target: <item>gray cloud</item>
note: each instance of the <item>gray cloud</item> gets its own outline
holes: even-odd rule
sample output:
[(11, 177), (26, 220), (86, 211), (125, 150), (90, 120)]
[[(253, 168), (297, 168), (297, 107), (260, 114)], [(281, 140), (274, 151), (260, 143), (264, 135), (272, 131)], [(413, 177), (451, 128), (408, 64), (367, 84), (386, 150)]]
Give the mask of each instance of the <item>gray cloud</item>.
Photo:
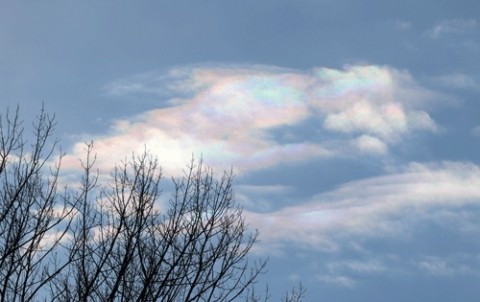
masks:
[(470, 32), (478, 29), (478, 24), (477, 20), (473, 19), (449, 19), (447, 20), (443, 20), (439, 22), (431, 29), (427, 33), (428, 36), (433, 39), (437, 39), (445, 35), (452, 34), (462, 34)]

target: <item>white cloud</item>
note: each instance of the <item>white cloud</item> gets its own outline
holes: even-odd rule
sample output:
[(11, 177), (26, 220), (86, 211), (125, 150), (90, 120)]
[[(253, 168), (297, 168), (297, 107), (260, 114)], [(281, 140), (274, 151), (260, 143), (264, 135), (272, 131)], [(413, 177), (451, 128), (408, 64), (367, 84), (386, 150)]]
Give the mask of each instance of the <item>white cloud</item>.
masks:
[(342, 287), (348, 288), (352, 288), (356, 286), (357, 282), (353, 279), (347, 276), (339, 276), (323, 275), (321, 275), (316, 277), (319, 281)]
[(429, 275), (440, 277), (453, 277), (459, 275), (480, 275), (480, 264), (479, 257), (466, 254), (454, 254), (446, 257), (428, 255), (414, 261), (413, 262), (421, 271)]
[(400, 134), (406, 130), (406, 118), (404, 110), (401, 108), (400, 104), (388, 103), (384, 105), (376, 106), (368, 102), (362, 101), (355, 103), (350, 107), (338, 113), (328, 114), (325, 120), (325, 125), (327, 129), (335, 130), (348, 133), (353, 132), (364, 132), (379, 135), (386, 138), (390, 138), (396, 133)]
[(388, 149), (387, 145), (381, 140), (373, 136), (367, 135), (362, 135), (354, 140), (353, 143), (354, 146), (361, 151), (366, 153), (379, 154), (383, 154), (387, 153)]
[(367, 261), (351, 260), (344, 260), (327, 263), (327, 267), (330, 272), (334, 273), (343, 272), (366, 273), (372, 274), (373, 273), (380, 273), (386, 271), (387, 269), (384, 264), (380, 261), (371, 259)]
[[(262, 244), (285, 242), (295, 243), (296, 246), (321, 250), (339, 250), (345, 238), (362, 238), (406, 236), (414, 232), (418, 223), (428, 222), (442, 224), (446, 227), (454, 227), (458, 230), (471, 228), (473, 223), (480, 227), (475, 221), (465, 221), (466, 216), (462, 213), (462, 208), (469, 205), (480, 205), (480, 168), (473, 163), (451, 162), (445, 162), (434, 164), (425, 164), (413, 163), (387, 175), (365, 179), (348, 183), (335, 190), (313, 197), (310, 202), (283, 208), (277, 211), (263, 214), (246, 212), (249, 222), (261, 231)], [(464, 223), (467, 228), (461, 228)]]
[[(109, 94), (119, 97), (133, 98), (137, 95), (146, 94), (159, 99), (163, 88), (172, 98), (157, 108), (138, 115), (115, 121), (109, 133), (83, 138), (64, 159), (64, 167), (76, 166), (83, 153), (83, 140), (94, 139), (99, 167), (105, 171), (133, 151), (142, 152), (146, 146), (147, 150), (158, 156), (167, 174), (174, 174), (194, 155), (203, 157), (208, 165), (221, 169), (233, 165), (237, 172), (244, 172), (298, 160), (335, 156), (352, 151), (345, 147), (355, 138), (357, 147), (366, 153), (383, 154), (388, 153), (388, 147), (402, 142), (402, 138), (416, 131), (434, 131), (437, 125), (422, 108), (432, 98), (433, 93), (417, 85), (407, 72), (383, 66), (348, 66), (341, 70), (315, 67), (312, 71), (302, 71), (266, 66), (197, 66), (173, 69), (164, 73), (152, 72), (113, 82), (106, 86)], [(301, 128), (312, 120), (318, 120), (325, 126), (321, 129)], [(285, 131), (288, 135), (288, 143), (274, 134), (275, 130)], [(315, 132), (318, 136), (305, 138), (302, 134), (305, 130)], [(324, 137), (332, 135), (336, 136), (336, 144), (330, 144)]]
[(472, 76), (467, 74), (459, 73), (454, 73), (430, 78), (432, 81), (441, 85), (444, 87), (464, 89), (480, 90), (480, 84), (478, 80)]
[(362, 258), (358, 259), (347, 259), (340, 257), (340, 259), (321, 263), (316, 268), (320, 273), (316, 276), (320, 282), (328, 283), (334, 285), (348, 288), (352, 288), (362, 284), (362, 280), (366, 277), (369, 277), (381, 275), (395, 275), (400, 273), (398, 259), (391, 259), (382, 255), (377, 258), (372, 258), (372, 257), (365, 259)]
[(408, 122), (411, 128), (423, 129), (424, 130), (434, 132), (438, 132), (439, 128), (435, 122), (429, 115), (429, 114), (423, 111), (415, 111), (417, 112), (412, 112), (412, 113), (408, 118)]
[(439, 38), (447, 34), (461, 34), (465, 33), (470, 32), (478, 28), (478, 24), (477, 20), (473, 19), (449, 19), (447, 20), (443, 20), (439, 22), (430, 30), (427, 33), (430, 38), (435, 39)]
[(436, 257), (428, 257), (418, 262), (418, 266), (423, 270), (431, 274), (436, 275), (450, 275), (454, 273), (454, 270), (450, 267), (447, 264), (443, 259)]
[(315, 269), (319, 271), (317, 277), (319, 281), (330, 284), (349, 288), (360, 286), (366, 278), (371, 278), (377, 276), (387, 276), (390, 278), (402, 277), (411, 278), (411, 276), (422, 274), (430, 278), (450, 278), (459, 276), (480, 277), (480, 258), (478, 254), (458, 253), (452, 253), (444, 256), (432, 255), (419, 255), (415, 254), (415, 244), (410, 244), (410, 250), (408, 254), (404, 255), (394, 255), (370, 254), (365, 258), (361, 257), (345, 259), (345, 256), (336, 258), (339, 260), (327, 261), (316, 266)]

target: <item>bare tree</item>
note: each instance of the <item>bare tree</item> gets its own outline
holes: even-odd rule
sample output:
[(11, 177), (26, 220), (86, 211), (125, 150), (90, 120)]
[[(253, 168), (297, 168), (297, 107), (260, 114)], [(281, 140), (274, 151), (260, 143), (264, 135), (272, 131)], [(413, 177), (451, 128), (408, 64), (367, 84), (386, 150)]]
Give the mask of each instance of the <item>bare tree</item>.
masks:
[[(220, 178), (215, 178), (212, 171), (193, 159), (186, 169), (182, 178), (172, 180), (170, 198), (162, 202), (161, 191), (162, 172), (157, 159), (146, 152), (130, 157), (115, 167), (109, 178), (101, 177), (96, 169), (93, 143), (86, 143), (86, 157), (81, 163), (83, 174), (78, 188), (67, 188), (60, 195), (57, 191), (60, 161), (52, 167), (48, 166), (56, 145), (51, 139), (55, 124), (54, 119), (42, 110), (34, 126), (34, 141), (28, 145), (17, 112), (0, 120), (0, 178), (2, 190), (0, 198), (0, 301), (36, 301), (42, 299), (53, 301), (260, 301), (254, 290), (258, 277), (266, 270), (266, 260), (252, 258), (250, 252), (257, 239), (258, 233), (249, 231), (240, 207), (236, 201), (232, 187), (233, 175), (225, 172)], [(300, 289), (286, 295), (283, 301), (296, 302), (302, 299), (304, 291)], [(270, 298), (267, 290), (264, 300)]]
[(283, 302), (300, 302), (304, 299), (306, 294), (306, 290), (301, 283), (297, 286), (299, 287), (293, 287), (289, 292), (287, 291), (284, 296), (281, 300)]
[(59, 163), (53, 167), (47, 167), (47, 162), (52, 156), (57, 142), (51, 140), (55, 124), (54, 119), (42, 110), (33, 126), (33, 140), (29, 143), (25, 137), (24, 128), (19, 118), (18, 110), (12, 115), (7, 111), (5, 116), (0, 116), (0, 280), (0, 301), (31, 301), (39, 297), (39, 291), (49, 283), (69, 262), (67, 257), (61, 262), (56, 261), (55, 254), (61, 240), (69, 230), (69, 209), (57, 193), (57, 184), (59, 169)]
[[(156, 209), (156, 204), (160, 191), (161, 171), (157, 161), (146, 153), (136, 156), (116, 167), (112, 176), (112, 185), (101, 189), (97, 185), (97, 176), (91, 177), (92, 164), (91, 153), (92, 145), (87, 145), (88, 155), (83, 167), (85, 171), (81, 193), (75, 201), (78, 214), (73, 233), (74, 240), (69, 252), (74, 261), (57, 287), (55, 294), (62, 300), (88, 301), (232, 301), (242, 296), (254, 283), (265, 267), (266, 261), (250, 261), (248, 254), (257, 237), (257, 233), (248, 233), (241, 208), (236, 204), (232, 188), (233, 175), (225, 173), (219, 180), (214, 178), (211, 171), (192, 160), (182, 179), (173, 181), (173, 192), (168, 204)], [(86, 197), (94, 190), (101, 191), (99, 198), (92, 200)]]

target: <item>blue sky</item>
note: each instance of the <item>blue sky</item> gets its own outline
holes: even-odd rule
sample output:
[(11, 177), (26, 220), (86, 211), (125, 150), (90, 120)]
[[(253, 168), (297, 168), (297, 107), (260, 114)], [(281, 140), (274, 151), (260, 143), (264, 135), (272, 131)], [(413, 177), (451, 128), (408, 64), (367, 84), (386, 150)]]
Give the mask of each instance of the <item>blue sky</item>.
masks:
[(480, 127), (480, 5), (479, 1), (281, 0), (205, 1), (2, 1), (0, 5), (0, 102), (2, 109), (20, 104), (23, 117), (30, 119), (44, 105), (58, 116), (57, 133), (67, 154), (63, 167), (75, 170), (84, 140), (94, 140), (100, 168), (105, 171), (127, 154), (147, 148), (159, 156), (167, 174), (176, 176), (192, 154), (203, 155), (205, 162), (218, 171), (233, 166), (236, 174), (236, 197), (244, 206), (248, 223), (262, 233), (254, 254), (270, 258), (269, 271), (262, 280), (269, 283), (274, 299), (300, 280), (308, 290), (307, 301), (477, 301), (480, 278), (480, 163), (479, 151)]

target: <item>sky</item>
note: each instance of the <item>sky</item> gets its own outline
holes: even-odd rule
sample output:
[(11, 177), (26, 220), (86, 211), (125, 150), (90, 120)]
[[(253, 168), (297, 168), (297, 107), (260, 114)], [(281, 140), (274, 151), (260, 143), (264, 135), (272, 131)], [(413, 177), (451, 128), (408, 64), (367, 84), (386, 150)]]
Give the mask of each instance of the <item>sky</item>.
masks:
[(99, 170), (107, 171), (127, 155), (147, 149), (158, 157), (166, 175), (178, 176), (194, 154), (217, 172), (234, 168), (236, 197), (251, 228), (260, 230), (260, 239), (253, 252), (255, 256), (269, 258), (269, 271), (261, 279), (268, 284), (274, 301), (288, 288), (301, 282), (308, 292), (305, 301), (478, 301), (480, 277), (480, 25), (480, 2), (476, 0), (449, 1), (319, 0), (280, 0), (72, 1), (1, 0), (0, 5), (0, 105), (2, 112), (19, 104), (23, 118), (29, 122), (44, 104), (47, 111), (56, 114), (58, 138), (65, 154), (64, 169), (77, 169), (86, 141), (94, 140)]

